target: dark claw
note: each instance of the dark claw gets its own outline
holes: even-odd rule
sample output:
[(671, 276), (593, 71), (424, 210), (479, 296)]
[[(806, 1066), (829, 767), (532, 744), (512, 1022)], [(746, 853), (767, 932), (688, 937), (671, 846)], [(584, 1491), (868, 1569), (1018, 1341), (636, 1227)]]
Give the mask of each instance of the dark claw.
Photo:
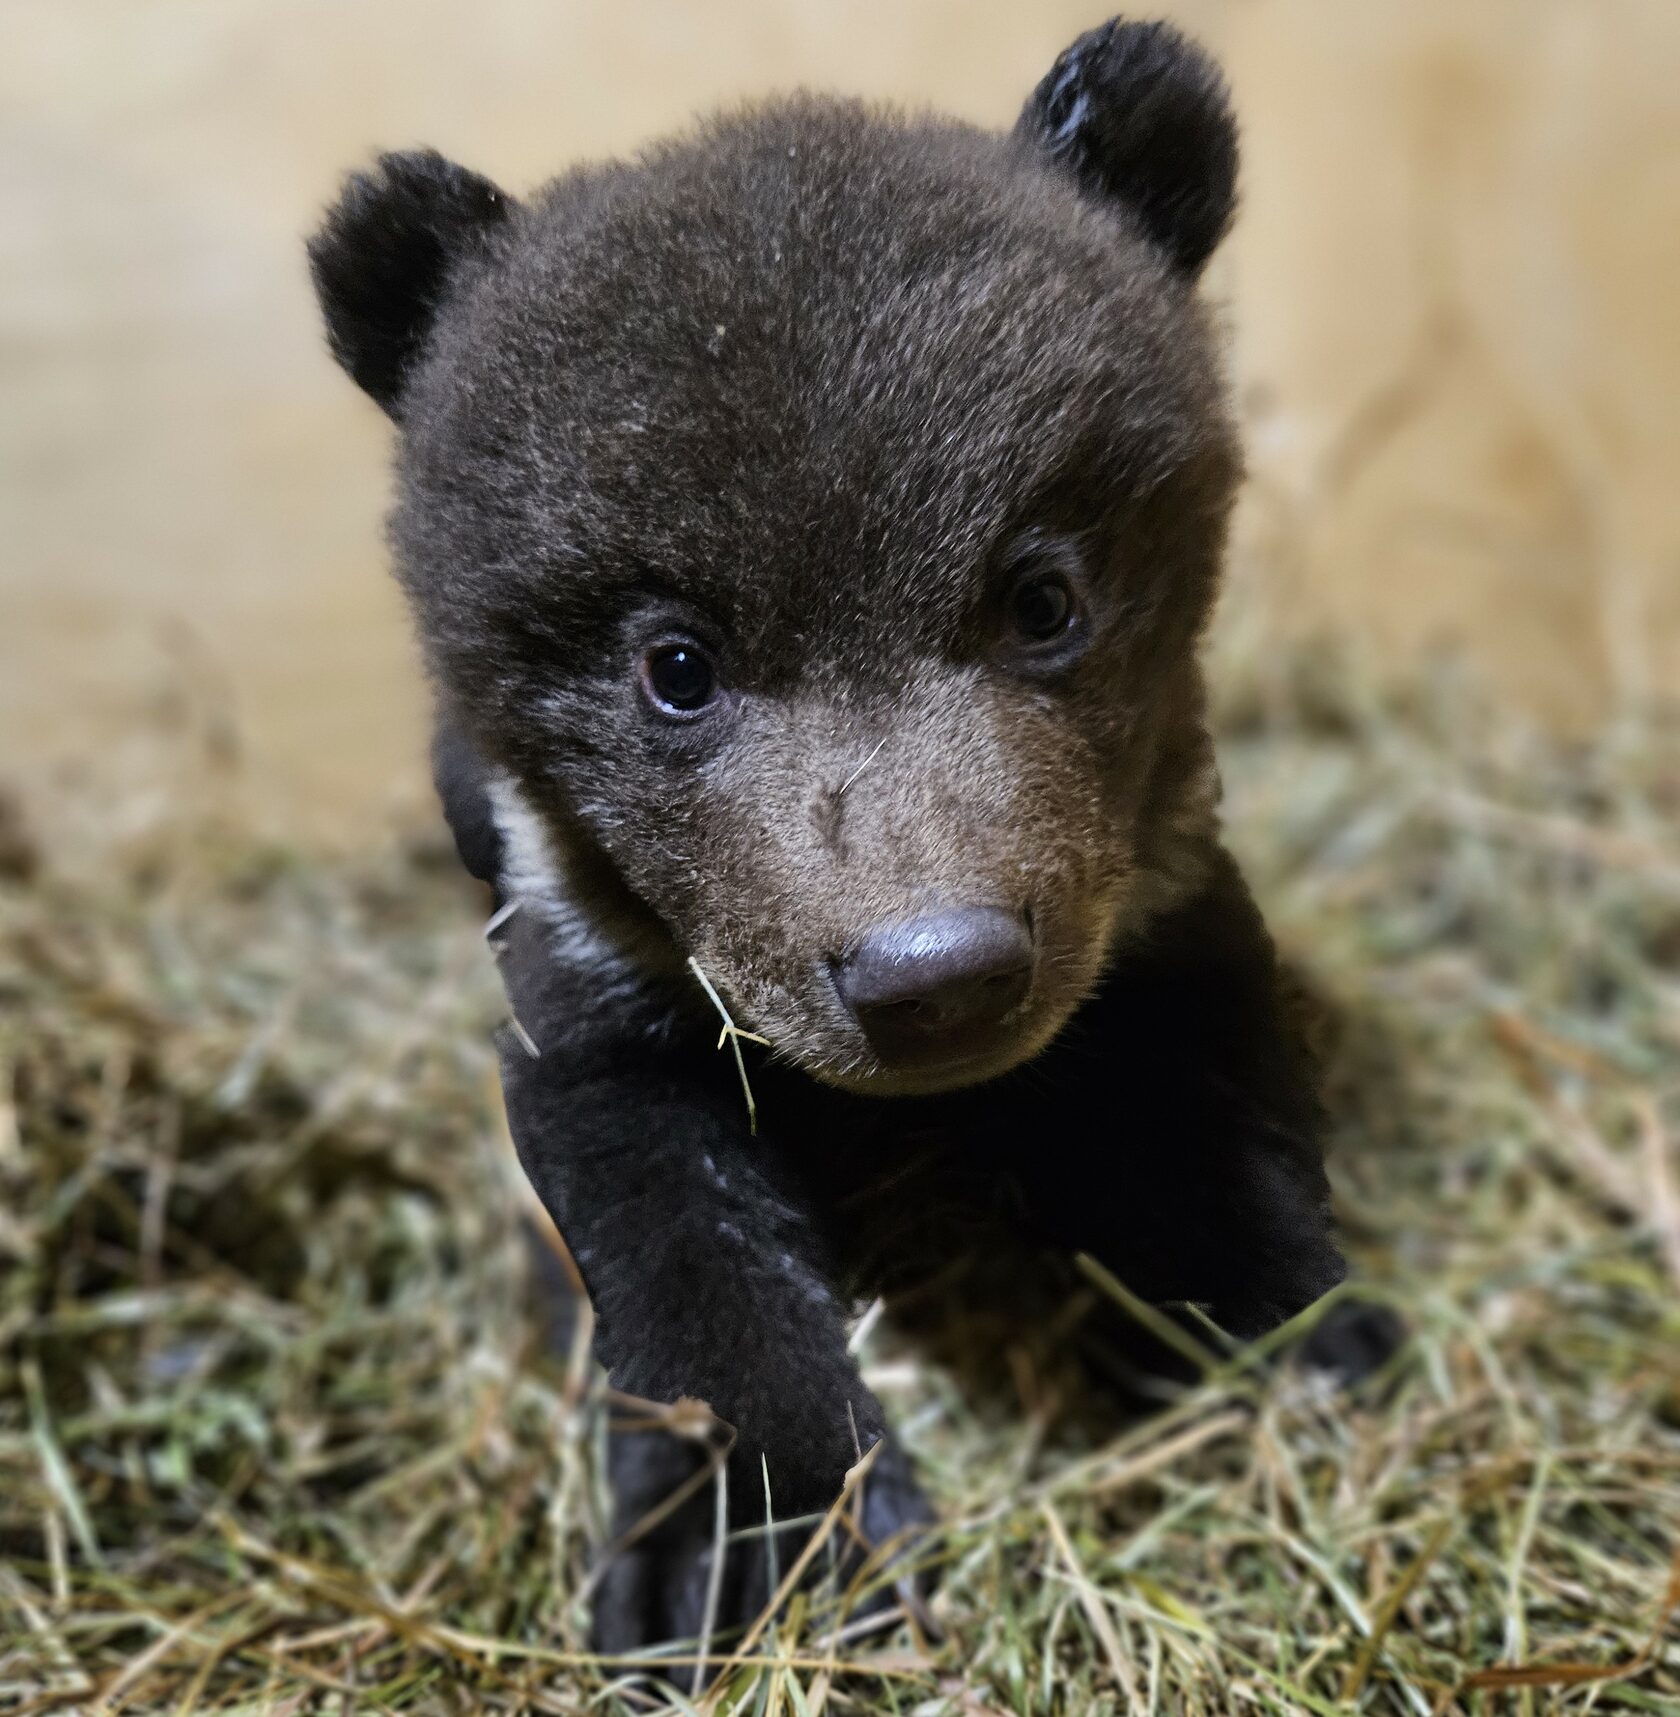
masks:
[(1295, 1355), (1298, 1365), (1329, 1374), (1341, 1388), (1352, 1388), (1381, 1370), (1403, 1345), (1407, 1332), (1402, 1318), (1385, 1304), (1348, 1298), (1330, 1308), (1300, 1343)]

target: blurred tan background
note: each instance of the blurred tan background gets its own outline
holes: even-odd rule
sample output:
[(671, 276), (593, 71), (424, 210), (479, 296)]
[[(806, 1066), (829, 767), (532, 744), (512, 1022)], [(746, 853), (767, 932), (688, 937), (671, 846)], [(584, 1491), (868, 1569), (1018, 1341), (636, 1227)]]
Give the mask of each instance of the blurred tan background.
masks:
[[(139, 771), (134, 737), (164, 719), (231, 760), (248, 801), (284, 828), (344, 845), (423, 803), (422, 691), (381, 550), (387, 427), (324, 357), (300, 244), (342, 172), (379, 147), (431, 142), (520, 192), (577, 156), (629, 150), (709, 104), (801, 82), (931, 104), (1002, 126), (1063, 44), (1103, 16), (1101, 0), (738, 0), (682, 5), (660, 0), (5, 0), (0, 93), (0, 769), (44, 801)], [(1512, 699), (1575, 728), (1604, 721), (1624, 702), (1680, 690), (1680, 2), (1664, 0), (1187, 0), (1153, 7), (1199, 33), (1225, 60), (1245, 127), (1244, 212), (1211, 281), (1227, 308), (1254, 469), (1233, 579), (1285, 625), (1340, 630), (1384, 661), (1445, 642), (1465, 647)]]

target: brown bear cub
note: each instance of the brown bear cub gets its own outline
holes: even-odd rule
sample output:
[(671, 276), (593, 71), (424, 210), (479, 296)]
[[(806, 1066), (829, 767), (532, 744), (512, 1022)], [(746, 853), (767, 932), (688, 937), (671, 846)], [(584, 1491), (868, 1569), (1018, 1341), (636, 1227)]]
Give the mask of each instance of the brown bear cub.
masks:
[[(1193, 1303), (1238, 1337), (1271, 1329), (1343, 1278), (1330, 1218), (1313, 1069), (1287, 1023), (1272, 944), (1222, 839), (1197, 647), (1215, 593), (1240, 457), (1199, 275), (1232, 216), (1238, 147), (1218, 69), (1167, 26), (1112, 23), (1079, 39), (1036, 88), (1010, 134), (805, 95), (730, 114), (630, 161), (572, 170), (523, 203), (431, 152), (390, 155), (350, 182), (309, 249), (333, 354), (399, 428), (393, 548), (438, 696), (438, 784), (466, 864), (504, 903), (498, 944), (517, 1031), (502, 1046), (507, 1109), (520, 1158), (582, 1270), (613, 1385), (651, 1399), (700, 1398), (734, 1429), (727, 1495), (738, 1527), (791, 1519), (827, 1508), (862, 1449), (884, 1439), (864, 1488), (861, 1533), (878, 1544), (927, 1518), (927, 1507), (847, 1346), (854, 1307), (944, 1270), (958, 1241), (1012, 1235), (1024, 1264), (1087, 1253), (1148, 1300)], [(595, 1592), (597, 1641), (618, 1650), (699, 1632), (713, 1574), (710, 1488), (617, 1556)], [(622, 1437), (612, 1462), (622, 1524), (639, 1521), (691, 1471), (684, 1445)], [(758, 1613), (776, 1549), (763, 1532), (731, 1537), (713, 1596), (719, 1634)], [(745, 1076), (718, 1043), (720, 1007), (747, 1033)]]

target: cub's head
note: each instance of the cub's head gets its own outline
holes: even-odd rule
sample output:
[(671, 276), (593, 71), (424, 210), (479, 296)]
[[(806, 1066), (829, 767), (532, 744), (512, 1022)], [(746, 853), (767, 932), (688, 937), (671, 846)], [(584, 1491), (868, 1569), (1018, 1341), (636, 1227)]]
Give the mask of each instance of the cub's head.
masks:
[(1194, 651), (1215, 587), (1238, 462), (1211, 332), (1194, 287), (1233, 209), (1236, 144), (1224, 87), (1211, 62), (1167, 27), (1110, 25), (1077, 41), (1036, 88), (1011, 135), (804, 96), (715, 121), (634, 161), (571, 172), (524, 205), (434, 154), (395, 155), (350, 182), (310, 249), (334, 355), (399, 425), (396, 561), (439, 689), (597, 920), (680, 971), (693, 958), (736, 1018), (819, 1078), (882, 1093), (936, 1090), (993, 1076), (1043, 1048), (1088, 992), (1115, 944), (1190, 885), (1212, 823), (1214, 787)]

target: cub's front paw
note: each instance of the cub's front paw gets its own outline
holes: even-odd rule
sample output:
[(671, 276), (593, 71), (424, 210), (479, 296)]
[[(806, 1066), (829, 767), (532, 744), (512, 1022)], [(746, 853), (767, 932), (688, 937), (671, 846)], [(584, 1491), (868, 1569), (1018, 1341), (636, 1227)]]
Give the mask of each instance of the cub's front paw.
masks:
[(1251, 1259), (1208, 1308), (1216, 1324), (1241, 1340), (1253, 1340), (1282, 1325), (1341, 1284), (1348, 1272), (1345, 1261), (1331, 1240), (1314, 1236), (1289, 1246), (1277, 1245)]
[(1322, 1372), (1344, 1389), (1355, 1387), (1382, 1370), (1406, 1342), (1407, 1331), (1403, 1319), (1390, 1307), (1382, 1303), (1350, 1297), (1328, 1308), (1302, 1340), (1296, 1352), (1297, 1363), (1310, 1370)]
[[(912, 1558), (920, 1535), (936, 1518), (931, 1504), (917, 1484), (904, 1453), (895, 1442), (888, 1441), (863, 1480), (859, 1524), (863, 1538), (871, 1551), (890, 1546), (899, 1564)], [(931, 1589), (931, 1578), (925, 1566), (917, 1566), (911, 1577), (916, 1592), (924, 1594)]]
[[(644, 1660), (647, 1670), (687, 1686), (693, 1649), (706, 1633), (710, 1674), (765, 1612), (781, 1582), (806, 1551), (817, 1523), (809, 1519), (774, 1527), (740, 1523), (742, 1509), (722, 1541), (722, 1570), (717, 1569), (718, 1546), (715, 1480), (693, 1481), (704, 1468), (693, 1447), (654, 1433), (616, 1439), (612, 1460), (618, 1545), (595, 1587), (592, 1636), (596, 1651), (621, 1658), (669, 1646)], [(874, 1461), (855, 1502), (808, 1561), (800, 1584), (844, 1593), (868, 1567), (867, 1589), (832, 1614), (835, 1624), (885, 1612), (906, 1595), (876, 1554), (886, 1545), (900, 1559), (934, 1515), (900, 1452), (890, 1443)], [(913, 1582), (918, 1595), (928, 1582), (918, 1574)], [(744, 1486), (744, 1477), (731, 1473), (732, 1489)], [(660, 1658), (676, 1660), (662, 1671)]]

